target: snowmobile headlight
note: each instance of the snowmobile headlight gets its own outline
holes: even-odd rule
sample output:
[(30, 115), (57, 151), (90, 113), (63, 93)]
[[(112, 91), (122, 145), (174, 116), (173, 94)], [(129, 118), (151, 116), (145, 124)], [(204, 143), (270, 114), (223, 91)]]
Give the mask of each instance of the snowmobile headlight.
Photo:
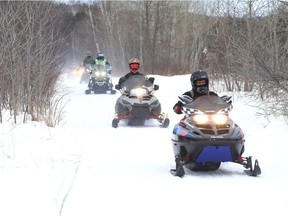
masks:
[(227, 115), (221, 114), (210, 115), (202, 114), (199, 114), (192, 116), (192, 120), (197, 123), (200, 124), (205, 124), (209, 122), (211, 123), (218, 124), (223, 124), (227, 123), (228, 119)]
[(214, 115), (212, 116), (213, 120), (216, 124), (225, 124), (226, 123), (228, 119), (227, 115), (219, 114)]
[(77, 77), (82, 75), (84, 71), (82, 68), (75, 68), (75, 70), (74, 68), (72, 72), (73, 76), (77, 76)]
[(192, 119), (194, 119), (192, 120), (200, 124), (204, 124), (208, 122), (209, 120), (208, 115), (202, 114), (196, 114), (198, 115), (194, 115)]
[(131, 89), (130, 94), (132, 96), (141, 97), (147, 94), (147, 90), (142, 88), (134, 88), (136, 89)]
[(105, 77), (106, 76), (106, 72), (104, 71), (96, 71), (95, 74), (97, 77)]

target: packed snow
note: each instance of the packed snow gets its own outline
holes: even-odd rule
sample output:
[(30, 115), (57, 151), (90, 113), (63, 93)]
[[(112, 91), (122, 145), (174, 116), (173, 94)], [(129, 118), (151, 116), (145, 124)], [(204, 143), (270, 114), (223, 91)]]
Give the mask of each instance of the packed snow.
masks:
[[(233, 120), (241, 127), (245, 134), (245, 156), (253, 155), (253, 159), (258, 159), (263, 174), (257, 177), (251, 177), (244, 174), (242, 165), (230, 163), (222, 163), (219, 170), (212, 172), (193, 172), (186, 170), (186, 175), (182, 178), (172, 176), (169, 171), (175, 166), (171, 140), (173, 127), (183, 116), (173, 113), (172, 107), (178, 101), (178, 96), (191, 88), (188, 74), (170, 77), (156, 76), (155, 82), (161, 88), (154, 93), (161, 103), (163, 112), (169, 113), (170, 123), (169, 128), (162, 128), (157, 121), (151, 120), (144, 126), (131, 127), (119, 122), (119, 128), (112, 128), (111, 124), (113, 119), (115, 102), (120, 95), (119, 91), (114, 95), (84, 95), (87, 84), (80, 84), (78, 78), (63, 80), (63, 89), (68, 90), (65, 120), (54, 128), (46, 127), (44, 123), (35, 122), (21, 123), (21, 116), (17, 125), (13, 124), (7, 113), (3, 113), (6, 119), (0, 126), (0, 216), (18, 216), (22, 215), (41, 216), (112, 216), (201, 215), (225, 216), (260, 215), (268, 215), (287, 216), (288, 183), (287, 154), (288, 149), (287, 140), (288, 128), (283, 119), (274, 117), (266, 118), (256, 115), (256, 108), (248, 106), (248, 100), (241, 93), (225, 92), (220, 84), (211, 88), (220, 95), (228, 94), (233, 96), (233, 109), (230, 114)], [(113, 77), (114, 85), (120, 77)]]

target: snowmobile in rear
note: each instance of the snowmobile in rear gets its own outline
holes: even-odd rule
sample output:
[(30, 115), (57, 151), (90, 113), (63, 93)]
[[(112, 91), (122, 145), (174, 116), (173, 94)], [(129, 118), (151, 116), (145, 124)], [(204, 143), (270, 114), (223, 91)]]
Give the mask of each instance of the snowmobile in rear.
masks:
[(92, 94), (90, 93), (99, 94), (108, 94), (106, 93), (114, 94), (117, 92), (113, 88), (111, 73), (111, 70), (110, 70), (106, 68), (99, 68), (95, 65), (93, 65), (90, 73), (90, 77), (89, 81), (88, 88), (89, 89), (85, 90), (85, 94)]
[(130, 77), (120, 85), (116, 85), (115, 88), (120, 91), (122, 95), (119, 98), (116, 103), (115, 110), (115, 114), (114, 118), (112, 122), (112, 127), (117, 128), (120, 121), (124, 121), (127, 125), (132, 126), (144, 125), (146, 120), (153, 119), (157, 120), (161, 126), (165, 128), (169, 126), (170, 121), (167, 114), (161, 112), (161, 105), (156, 97), (153, 95), (155, 91), (159, 89), (159, 85), (154, 85), (154, 78), (148, 78), (144, 76), (140, 75), (135, 75)]
[(90, 75), (92, 72), (92, 65), (90, 64), (86, 64), (84, 67), (84, 69), (81, 76), (80, 83), (80, 84), (85, 83), (86, 85), (89, 81)]
[(245, 142), (244, 135), (241, 129), (229, 116), (229, 112), (232, 108), (232, 105), (216, 95), (205, 95), (191, 101), (184, 105), (182, 109), (186, 116), (173, 128), (172, 145), (176, 164), (176, 168), (169, 171), (174, 175), (181, 177), (185, 175), (184, 167), (185, 167), (192, 171), (214, 171), (218, 169), (222, 162), (233, 162), (244, 166), (245, 170), (245, 173), (251, 176), (257, 176), (261, 174), (261, 170), (257, 159), (253, 165), (252, 156), (244, 157), (242, 155), (245, 149)]

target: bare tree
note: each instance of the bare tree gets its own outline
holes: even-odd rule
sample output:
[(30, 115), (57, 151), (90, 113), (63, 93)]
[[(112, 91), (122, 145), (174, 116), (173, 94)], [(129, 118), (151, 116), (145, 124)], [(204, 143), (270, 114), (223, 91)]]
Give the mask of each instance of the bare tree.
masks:
[(259, 80), (257, 80), (257, 84), (258, 88), (253, 91), (253, 96), (259, 96), (264, 102), (261, 107), (264, 114), (270, 114), (281, 114), (287, 116), (287, 100), (288, 90), (287, 86), (288, 80), (288, 76), (287, 72), (288, 68), (288, 42), (287, 38), (288, 30), (288, 11), (286, 7), (279, 7), (265, 19), (265, 30), (261, 42), (258, 42), (258, 50), (254, 50), (253, 54), (257, 64), (257, 69)]
[(5, 54), (0, 58), (5, 60), (3, 64), (3, 80), (4, 84), (0, 94), (6, 97), (1, 97), (4, 108), (9, 109), (14, 118), (15, 123), (17, 119), (18, 112), (24, 112), (24, 123), (28, 114), (32, 115), (32, 120), (41, 120), (41, 116), (45, 116), (45, 110), (49, 108), (49, 101), (53, 96), (53, 90), (56, 86), (57, 81), (62, 72), (59, 67), (62, 50), (61, 48), (64, 40), (62, 28), (63, 27), (60, 16), (60, 6), (50, 2), (17, 2), (9, 1), (7, 2), (0, 2), (1, 6), (1, 29), (3, 29), (1, 37), (1, 48), (5, 49)]

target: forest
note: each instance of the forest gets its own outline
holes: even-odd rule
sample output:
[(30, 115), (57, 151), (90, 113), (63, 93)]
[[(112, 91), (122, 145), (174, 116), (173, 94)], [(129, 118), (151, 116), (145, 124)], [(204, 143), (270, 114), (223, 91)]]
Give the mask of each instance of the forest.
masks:
[(54, 126), (61, 120), (63, 107), (62, 100), (66, 93), (58, 90), (58, 83), (65, 65), (81, 65), (88, 49), (95, 55), (99, 52), (103, 52), (113, 68), (114, 76), (120, 76), (128, 72), (128, 60), (133, 57), (139, 58), (141, 62), (141, 70), (144, 74), (169, 76), (187, 74), (198, 69), (206, 70), (210, 77), (211, 82), (223, 82), (227, 91), (242, 91), (253, 100), (259, 100), (259, 113), (267, 116), (272, 115), (288, 116), (288, 81), (288, 2), (278, 0), (252, 0), (154, 1), (140, 0), (138, 1), (91, 1), (87, 2), (71, 1), (65, 3), (57, 1), (0, 1), (0, 12), (0, 119), (1, 123), (3, 113), (9, 111), (15, 122), (19, 113), (24, 113), (23, 122), (30, 118), (37, 121), (43, 120), (50, 126)]

